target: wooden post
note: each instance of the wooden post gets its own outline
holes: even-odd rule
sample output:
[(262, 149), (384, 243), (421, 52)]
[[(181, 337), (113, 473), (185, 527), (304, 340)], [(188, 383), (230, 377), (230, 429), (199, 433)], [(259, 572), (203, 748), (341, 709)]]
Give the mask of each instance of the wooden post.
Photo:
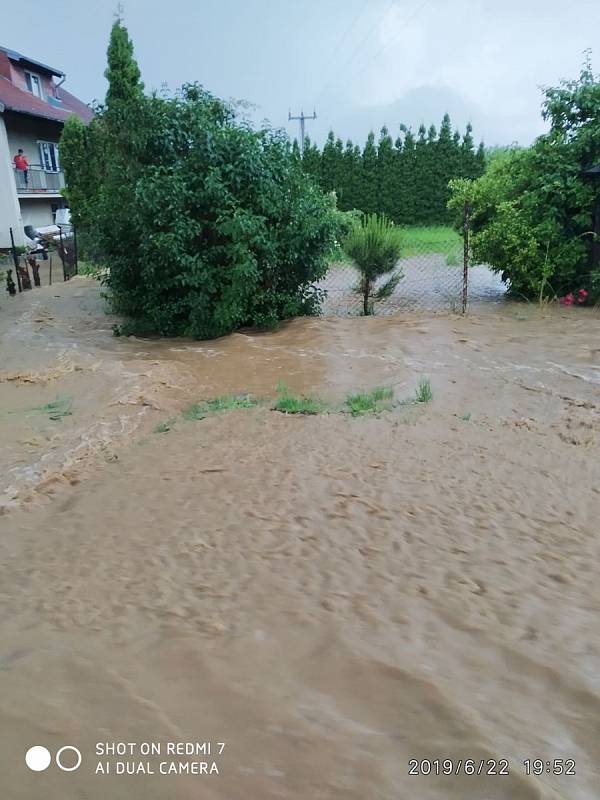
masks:
[(19, 260), (14, 240), (13, 231), (12, 227), (9, 228), (12, 247), (13, 260), (15, 267), (15, 271), (17, 279), (18, 291), (22, 293), (22, 288), (19, 269)]
[(464, 207), (464, 219), (463, 226), (464, 248), (463, 277), (462, 313), (466, 314), (468, 298), (468, 280), (469, 258), (469, 232), (470, 206), (468, 202), (465, 202)]

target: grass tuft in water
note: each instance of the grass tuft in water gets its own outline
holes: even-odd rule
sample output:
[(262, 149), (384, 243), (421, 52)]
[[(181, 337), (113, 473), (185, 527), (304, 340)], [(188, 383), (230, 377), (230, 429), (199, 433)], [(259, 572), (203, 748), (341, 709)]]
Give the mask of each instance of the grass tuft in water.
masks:
[(54, 400), (44, 405), (32, 408), (31, 411), (35, 413), (40, 413), (47, 414), (51, 420), (58, 421), (67, 416), (72, 416), (72, 399), (67, 397), (58, 397)]
[(431, 402), (433, 398), (433, 394), (431, 386), (431, 383), (429, 378), (422, 377), (419, 382), (415, 395), (415, 399), (417, 403), (427, 403)]
[(309, 396), (295, 395), (290, 393), (286, 385), (280, 381), (277, 386), (277, 392), (278, 396), (273, 409), (282, 413), (291, 414), (317, 415), (326, 411), (326, 407), (323, 401), (319, 398), (315, 396)]
[(256, 407), (259, 403), (249, 395), (230, 395), (218, 397), (212, 400), (194, 404), (184, 411), (181, 416), (188, 420), (199, 420), (204, 419), (207, 415), (221, 412), (227, 410)]
[(166, 433), (170, 431), (174, 425), (176, 421), (175, 419), (171, 419), (164, 422), (159, 423), (154, 429), (154, 433)]
[(372, 391), (348, 395), (346, 399), (346, 404), (352, 416), (357, 416), (391, 409), (393, 402), (394, 392), (393, 388), (379, 387)]

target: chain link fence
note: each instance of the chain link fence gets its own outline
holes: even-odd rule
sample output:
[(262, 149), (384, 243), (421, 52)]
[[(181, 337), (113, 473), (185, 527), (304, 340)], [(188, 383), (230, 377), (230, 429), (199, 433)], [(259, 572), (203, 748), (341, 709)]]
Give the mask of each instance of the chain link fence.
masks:
[[(381, 315), (391, 314), (403, 311), (441, 311), (459, 313), (463, 312), (464, 271), (462, 265), (455, 265), (453, 256), (449, 261), (446, 253), (423, 253), (401, 259), (397, 266), (403, 275), (392, 295), (380, 301), (375, 301), (374, 313)], [(357, 315), (362, 314), (363, 300), (358, 288), (359, 274), (350, 263), (333, 263), (325, 279), (317, 285), (326, 292), (321, 308), (324, 315), (334, 316)], [(505, 296), (506, 288), (499, 276), (484, 265), (473, 265), (468, 267), (467, 280), (467, 291), (468, 303), (499, 301)], [(375, 290), (386, 281), (384, 277), (375, 286)]]
[[(405, 256), (398, 262), (396, 269), (402, 276), (392, 294), (384, 299), (374, 302), (373, 310), (375, 314), (383, 315), (406, 311), (441, 311), (459, 313), (466, 311), (467, 303), (502, 299), (506, 289), (499, 276), (483, 265), (470, 265), (468, 252), (469, 210), (465, 208), (465, 228), (466, 242), (450, 229), (441, 227), (423, 228), (406, 228), (405, 233)], [(360, 279), (359, 272), (350, 262), (341, 261), (332, 264), (325, 278), (318, 286), (326, 292), (322, 305), (322, 313), (326, 315), (358, 315), (363, 313), (363, 299), (359, 287)], [(374, 291), (384, 284), (390, 276), (384, 276), (375, 284)]]
[[(470, 265), (468, 258), (468, 209), (465, 209), (465, 232), (467, 242), (451, 229), (442, 227), (406, 228), (404, 255), (395, 268), (402, 276), (392, 294), (384, 299), (374, 301), (374, 314), (384, 315), (407, 311), (449, 312), (460, 313), (466, 311), (467, 303), (496, 301), (502, 298), (506, 289), (499, 276), (483, 265)], [(36, 254), (22, 253), (18, 247), (0, 254), (0, 280), (3, 288), (10, 292), (9, 283), (13, 281), (15, 293), (68, 280), (78, 272), (77, 239), (73, 226), (61, 225), (58, 233), (44, 244), (45, 251)], [(363, 314), (363, 299), (359, 288), (360, 278), (357, 269), (340, 255), (340, 261), (332, 263), (326, 276), (317, 286), (325, 292), (320, 311), (327, 316), (350, 316)], [(374, 292), (387, 280), (387, 276), (375, 283)]]

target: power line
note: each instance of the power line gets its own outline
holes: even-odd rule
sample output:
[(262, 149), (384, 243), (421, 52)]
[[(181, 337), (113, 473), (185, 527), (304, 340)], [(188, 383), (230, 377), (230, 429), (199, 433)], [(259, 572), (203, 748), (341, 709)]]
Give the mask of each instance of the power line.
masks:
[(300, 116), (291, 116), (291, 109), (288, 115), (288, 121), (292, 121), (297, 120), (300, 122), (300, 151), (302, 156), (304, 152), (305, 138), (305, 122), (308, 120), (316, 120), (317, 118), (315, 109), (312, 116), (306, 116), (302, 110)]
[(401, 23), (401, 30), (382, 48), (379, 51), (373, 59), (373, 61), (378, 58), (379, 58), (391, 48), (391, 46), (397, 42), (404, 32), (403, 28), (415, 19), (432, 0), (424, 0), (416, 9), (413, 14), (405, 18)]
[[(378, 28), (382, 20), (390, 9), (395, 5), (395, 0), (390, 0), (386, 5), (382, 13), (378, 16), (377, 20), (373, 26), (369, 28), (367, 32), (358, 45), (351, 52), (349, 57), (339, 65), (339, 70), (342, 70), (349, 62), (355, 54), (355, 53), (359, 51), (363, 45), (374, 31)], [(329, 81), (321, 91), (317, 97), (317, 100), (321, 99), (335, 81), (335, 77), (333, 80)]]
[[(370, 61), (372, 63), (388, 51), (398, 40), (404, 32), (404, 27), (414, 20), (432, 0), (424, 0), (418, 7), (401, 22), (401, 30), (382, 48), (378, 52)], [(393, 1), (386, 6), (384, 13), (379, 18), (377, 23), (369, 32), (363, 41), (365, 41), (368, 36), (380, 23), (387, 13), (390, 8), (394, 5)], [(346, 80), (350, 76), (357, 75), (366, 71), (367, 63), (364, 67), (357, 72), (352, 69), (344, 76)], [(316, 99), (320, 99), (324, 93), (329, 88), (329, 84), (324, 91)]]
[(369, 0), (365, 0), (360, 7), (359, 11), (355, 14), (350, 23), (344, 31), (334, 47), (332, 49), (333, 56), (326, 65), (326, 68), (321, 71), (321, 77), (330, 74), (331, 68), (335, 63), (335, 58), (336, 54), (341, 48), (343, 44), (369, 4)]

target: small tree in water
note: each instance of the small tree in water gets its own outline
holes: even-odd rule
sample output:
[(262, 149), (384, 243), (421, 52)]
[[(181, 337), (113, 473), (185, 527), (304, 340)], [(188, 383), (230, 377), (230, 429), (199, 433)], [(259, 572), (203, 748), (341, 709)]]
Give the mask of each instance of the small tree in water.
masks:
[[(359, 273), (360, 279), (356, 290), (363, 297), (363, 314), (368, 315), (373, 313), (375, 301), (384, 299), (390, 296), (403, 276), (401, 270), (393, 271), (400, 257), (402, 240), (401, 230), (385, 217), (373, 214), (363, 217), (362, 222), (351, 229), (344, 243), (344, 250), (351, 259)], [(390, 277), (376, 289), (377, 280), (391, 273)]]

